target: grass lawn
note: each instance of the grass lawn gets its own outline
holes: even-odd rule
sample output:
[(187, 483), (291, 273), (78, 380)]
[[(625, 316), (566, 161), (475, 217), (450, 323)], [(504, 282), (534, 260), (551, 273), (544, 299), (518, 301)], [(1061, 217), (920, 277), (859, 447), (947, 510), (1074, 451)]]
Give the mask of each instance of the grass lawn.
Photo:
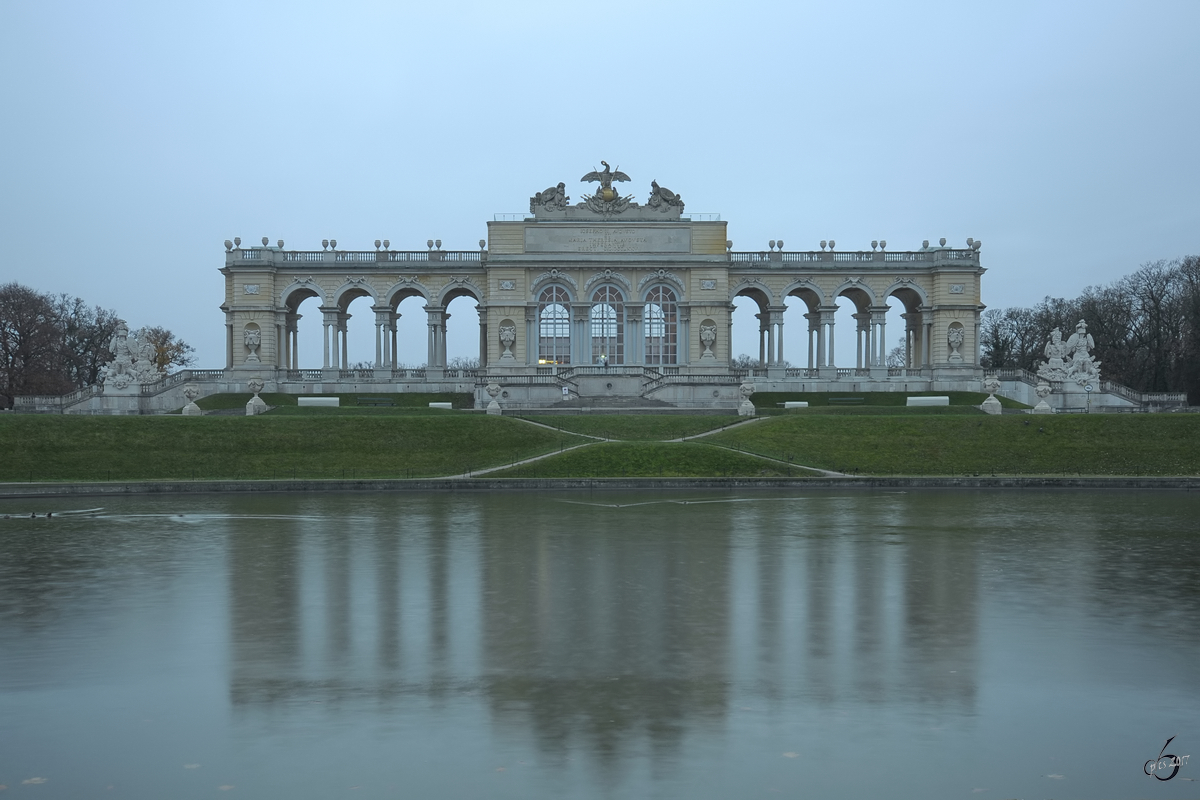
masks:
[(716, 434), (704, 440), (779, 458), (793, 455), (795, 463), (844, 472), (877, 475), (1200, 475), (1200, 415), (1182, 414), (1003, 415), (870, 416), (789, 414)]
[(454, 474), (499, 465), (553, 451), (584, 440), (572, 435), (539, 428), (517, 420), (444, 411), (439, 414), (394, 415), (390, 414), (283, 417), (270, 414), (258, 416), (152, 417), (0, 415), (0, 481), (57, 481), (260, 478), (423, 477)]
[(541, 415), (521, 415), (526, 419), (563, 430), (598, 437), (632, 441), (664, 441), (698, 434), (735, 424), (742, 419), (734, 415), (619, 415), (615, 414), (603, 415)]
[[(490, 473), (486, 477), (568, 478), (595, 477), (787, 477), (789, 469), (785, 466), (722, 448), (698, 443), (613, 442), (594, 444), (532, 463)], [(789, 472), (792, 476), (814, 474), (806, 470), (794, 468)]]

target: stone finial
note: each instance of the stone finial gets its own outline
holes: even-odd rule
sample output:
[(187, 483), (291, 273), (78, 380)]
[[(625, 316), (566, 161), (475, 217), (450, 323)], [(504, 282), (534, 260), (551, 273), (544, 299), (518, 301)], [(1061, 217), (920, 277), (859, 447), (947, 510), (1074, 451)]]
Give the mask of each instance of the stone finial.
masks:
[(236, 247), (240, 248), (241, 242), (241, 241), (240, 237), (235, 237), (234, 239), (234, 243)]
[(981, 405), (981, 409), (986, 413), (993, 415), (998, 415), (1002, 413), (1002, 407), (995, 395), (1001, 388), (1001, 381), (994, 375), (985, 378), (982, 383), (983, 390), (989, 394), (989, 397), (985, 399)]
[(329, 240), (327, 239), (323, 239), (321, 243), (322, 245), (323, 250), (328, 249), (329, 245)]
[(485, 391), (491, 398), (486, 410), (487, 415), (498, 415), (502, 414), (502, 409), (497, 398), (501, 394), (502, 388), (498, 383), (491, 382), (486, 385)]
[(1048, 404), (1047, 399), (1052, 392), (1052, 386), (1044, 380), (1041, 380), (1035, 388), (1035, 394), (1039, 397), (1039, 401), (1031, 411), (1030, 413), (1037, 414), (1049, 414), (1053, 413), (1052, 407)]
[(374, 242), (375, 249), (378, 250), (380, 249), (382, 243), (380, 239), (376, 239)]
[(265, 236), (263, 236), (261, 240), (263, 247), (267, 247), (269, 244), (269, 237)]
[(252, 416), (264, 413), (268, 410), (266, 404), (259, 396), (259, 394), (265, 387), (265, 382), (259, 377), (252, 377), (247, 382), (247, 386), (253, 394), (252, 399), (246, 403), (246, 416)]
[(190, 401), (184, 407), (182, 411), (182, 415), (189, 416), (202, 415), (202, 411), (194, 401), (200, 396), (201, 392), (200, 388), (194, 384), (187, 384), (183, 390), (184, 396)]
[(383, 246), (386, 251), (390, 248), (390, 240), (384, 238), (383, 242)]
[(753, 383), (745, 382), (739, 386), (739, 392), (742, 399), (738, 409), (739, 416), (755, 416), (756, 410), (750, 399), (757, 389)]
[(280, 239), (278, 240), (277, 241), (277, 246), (281, 251), (284, 247), (284, 240)]
[(224, 245), (227, 251), (233, 251), (233, 244), (231, 240), (227, 239), (224, 241)]
[(947, 240), (945, 237), (941, 237), (943, 238), (940, 238), (940, 245), (941, 247), (945, 247)]

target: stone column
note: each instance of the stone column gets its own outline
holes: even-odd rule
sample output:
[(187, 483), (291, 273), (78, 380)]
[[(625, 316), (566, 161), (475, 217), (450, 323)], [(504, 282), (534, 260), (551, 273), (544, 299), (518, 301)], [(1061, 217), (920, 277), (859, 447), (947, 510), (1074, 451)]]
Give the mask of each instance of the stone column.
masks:
[(680, 303), (677, 307), (677, 319), (678, 323), (677, 338), (677, 365), (683, 366), (690, 364), (692, 343), (690, 331), (690, 306)]
[(536, 365), (538, 361), (538, 353), (540, 346), (540, 338), (538, 329), (537, 306), (533, 304), (526, 306), (525, 324), (526, 330), (525, 342), (526, 358), (526, 365)]
[(814, 348), (818, 325), (816, 312), (811, 312), (803, 314), (808, 323), (807, 327), (808, 333), (808, 357), (807, 368), (811, 370), (815, 368), (814, 355)]
[(874, 350), (874, 366), (877, 371), (873, 376), (878, 377), (886, 377), (887, 362), (886, 316), (887, 306), (877, 306), (870, 311), (871, 320), (876, 346)]
[(922, 346), (923, 359), (922, 368), (928, 368), (932, 366), (932, 329), (933, 325), (932, 320), (924, 321), (923, 327)]
[(233, 342), (233, 326), (232, 322), (226, 322), (227, 334), (227, 369), (232, 368), (233, 364), (234, 351)]
[(449, 317), (442, 306), (428, 305), (423, 308), (427, 313), (428, 336), (427, 343), (427, 375), (429, 370), (438, 370), (437, 377), (441, 377), (441, 371), (445, 366), (444, 356), (445, 352), (444, 334), (445, 328), (445, 319)]
[(389, 329), (390, 337), (390, 365), (393, 370), (398, 369), (398, 339), (397, 322), (401, 315), (395, 312), (390, 315)]
[(390, 347), (389, 334), (393, 312), (389, 305), (371, 307), (375, 314), (376, 354), (374, 368), (376, 372), (376, 377), (390, 377), (391, 364), (389, 355)]
[[(337, 307), (322, 307), (323, 341), (324, 358), (323, 369), (327, 371), (335, 371), (339, 369), (339, 351), (338, 334), (341, 312)], [(336, 379), (336, 373), (324, 377)]]
[(643, 365), (645, 360), (645, 331), (643, 325), (644, 302), (625, 303), (625, 313), (628, 327), (625, 346), (626, 364)]
[(297, 350), (298, 340), (298, 322), (301, 317), (300, 314), (289, 312), (286, 317), (287, 355), (285, 363), (293, 370), (298, 370), (298, 354)]
[(338, 316), (338, 320), (337, 331), (340, 342), (341, 362), (340, 369), (349, 369), (348, 352), (348, 340), (347, 336), (348, 328), (348, 321), (351, 317), (349, 313), (341, 312)]
[(767, 359), (766, 344), (767, 327), (768, 325), (766, 312), (761, 312), (755, 315), (755, 318), (759, 320), (759, 365), (765, 365)]
[(590, 315), (590, 304), (575, 303), (571, 305), (570, 310), (572, 341), (571, 351), (572, 365), (589, 365), (593, 363), (592, 354), (592, 345), (589, 327)]
[(487, 307), (479, 303), (476, 307), (479, 318), (480, 337), (479, 340), (479, 365), (480, 369), (485, 369), (489, 361), (488, 354), (488, 333), (489, 327), (487, 319)]
[(864, 346), (865, 342), (868, 323), (867, 315), (860, 313), (856, 313), (851, 316), (856, 321), (856, 369), (861, 369), (865, 367), (864, 360), (864, 354), (868, 349)]

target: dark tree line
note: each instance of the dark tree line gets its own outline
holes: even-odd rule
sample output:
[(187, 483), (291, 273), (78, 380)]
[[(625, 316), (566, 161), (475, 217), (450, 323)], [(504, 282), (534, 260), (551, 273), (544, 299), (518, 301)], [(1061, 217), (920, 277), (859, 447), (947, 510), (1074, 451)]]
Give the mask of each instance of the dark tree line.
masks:
[[(49, 295), (13, 282), (0, 286), (0, 408), (11, 408), (15, 396), (35, 394), (62, 394), (96, 383), (102, 366), (113, 357), (109, 347), (119, 317), (114, 310), (87, 305), (83, 299), (65, 294)], [(139, 340), (151, 342), (155, 348), (155, 361), (160, 370), (189, 365), (194, 361), (194, 349), (165, 328), (149, 327), (134, 332)]]
[(1200, 257), (1191, 256), (1181, 260), (1146, 263), (1133, 273), (1106, 285), (1087, 287), (1077, 299), (1046, 298), (1031, 308), (987, 309), (982, 316), (982, 365), (992, 368), (1021, 368), (1036, 372), (1051, 329), (1058, 327), (1067, 339), (1080, 319), (1085, 319), (1096, 346), (1093, 355), (1101, 364), (1101, 376), (1145, 392), (1187, 392), (1190, 404), (1200, 403)]

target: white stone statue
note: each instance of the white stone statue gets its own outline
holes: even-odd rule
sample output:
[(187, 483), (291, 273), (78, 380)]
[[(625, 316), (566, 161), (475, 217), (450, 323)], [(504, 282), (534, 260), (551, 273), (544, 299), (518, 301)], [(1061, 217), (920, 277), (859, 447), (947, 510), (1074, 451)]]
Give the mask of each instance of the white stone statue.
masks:
[(1067, 376), (1081, 386), (1100, 381), (1099, 362), (1095, 362), (1090, 352), (1094, 347), (1093, 337), (1088, 333), (1085, 320), (1081, 320), (1077, 323), (1076, 330), (1067, 341), (1066, 349), (1070, 357), (1070, 365), (1067, 370)]
[(716, 324), (710, 325), (701, 324), (699, 335), (703, 350), (700, 357), (703, 360), (714, 360), (715, 358), (712, 348), (716, 340)]
[(105, 391), (128, 391), (135, 384), (149, 383), (159, 380), (162, 376), (161, 371), (154, 362), (155, 348), (151, 342), (139, 342), (136, 337), (131, 336), (125, 320), (117, 320), (116, 328), (108, 346), (114, 357), (99, 370), (99, 377)]
[(965, 330), (960, 326), (952, 326), (948, 329), (947, 336), (947, 341), (951, 351), (947, 361), (957, 363), (963, 361), (963, 357), (959, 351), (965, 340)]
[(250, 351), (245, 359), (245, 363), (260, 363), (258, 352), (261, 342), (261, 331), (257, 328), (246, 328), (244, 331), (244, 341), (245, 345)]
[(746, 382), (740, 385), (739, 390), (742, 399), (738, 409), (739, 416), (755, 416), (757, 410), (749, 398), (755, 393), (756, 389), (755, 384)]
[(1051, 331), (1049, 342), (1046, 345), (1044, 351), (1047, 361), (1041, 363), (1037, 371), (1038, 377), (1049, 382), (1060, 382), (1067, 379), (1067, 372), (1065, 364), (1065, 360), (1068, 354), (1068, 347), (1062, 340), (1061, 331), (1058, 327)]

